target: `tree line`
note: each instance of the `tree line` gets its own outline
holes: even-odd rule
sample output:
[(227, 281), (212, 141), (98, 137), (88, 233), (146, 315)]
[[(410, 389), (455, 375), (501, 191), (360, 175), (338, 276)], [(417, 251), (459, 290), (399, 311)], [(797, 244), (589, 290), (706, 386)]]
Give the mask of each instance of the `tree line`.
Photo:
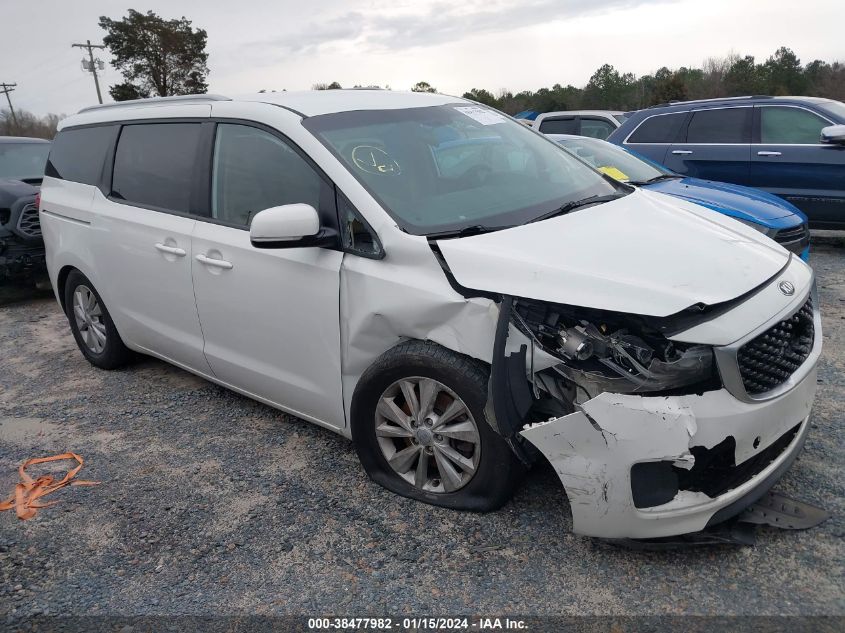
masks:
[(57, 125), (64, 115), (49, 114), (43, 117), (39, 117), (30, 112), (16, 109), (14, 118), (8, 109), (2, 109), (0, 113), (0, 136), (21, 136), (51, 139), (55, 136)]
[(845, 101), (845, 63), (815, 60), (804, 65), (791, 49), (782, 46), (763, 62), (757, 62), (753, 56), (730, 55), (723, 58), (708, 58), (700, 68), (681, 67), (677, 69), (661, 68), (652, 74), (637, 77), (631, 73), (621, 72), (608, 63), (595, 71), (584, 87), (554, 85), (550, 88), (514, 93), (503, 89), (495, 94), (485, 89), (473, 88), (461, 96), (495, 107), (511, 115), (526, 110), (544, 112), (560, 110), (601, 109), (630, 111), (676, 100), (702, 99), (749, 95), (808, 95)]
[[(709, 57), (700, 68), (681, 67), (677, 69), (660, 68), (656, 72), (638, 77), (631, 73), (621, 72), (609, 64), (604, 64), (594, 72), (584, 87), (556, 84), (551, 87), (514, 93), (505, 89), (494, 93), (484, 88), (473, 88), (461, 96), (483, 103), (512, 115), (527, 110), (542, 112), (562, 110), (596, 109), (629, 111), (677, 100), (702, 99), (749, 95), (809, 95), (845, 101), (845, 63), (816, 60), (804, 65), (791, 49), (782, 46), (763, 62), (757, 62), (753, 56), (730, 55), (723, 58)], [(420, 81), (410, 89), (417, 92), (438, 92), (429, 82)], [(342, 88), (338, 82), (315, 84), (312, 89)]]

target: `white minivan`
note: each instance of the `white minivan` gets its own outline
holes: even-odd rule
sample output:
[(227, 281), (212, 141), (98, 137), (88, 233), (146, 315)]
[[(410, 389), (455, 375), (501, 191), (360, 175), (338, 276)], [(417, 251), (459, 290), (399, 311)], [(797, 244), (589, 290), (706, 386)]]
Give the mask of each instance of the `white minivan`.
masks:
[(373, 90), (268, 93), (234, 99), (205, 94), (91, 107), (63, 121), (51, 150), (41, 195), (40, 215), (52, 284), (82, 354), (98, 368), (116, 368), (138, 353), (155, 356), (226, 387), (350, 437), (369, 476), (391, 491), (428, 503), (465, 510), (492, 510), (506, 502), (527, 466), (545, 458), (552, 464), (570, 501), (575, 532), (599, 537), (654, 537), (694, 532), (736, 515), (766, 492), (799, 454), (808, 431), (822, 337), (812, 269), (759, 232), (707, 208), (619, 183), (572, 156), (544, 136), (489, 108), (451, 96)]

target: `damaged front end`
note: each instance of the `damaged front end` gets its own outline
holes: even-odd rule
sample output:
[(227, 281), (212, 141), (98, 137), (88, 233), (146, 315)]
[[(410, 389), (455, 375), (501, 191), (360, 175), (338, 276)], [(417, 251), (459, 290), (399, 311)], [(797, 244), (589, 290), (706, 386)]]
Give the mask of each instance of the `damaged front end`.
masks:
[(23, 182), (6, 180), (0, 180), (0, 283), (7, 280), (16, 281), (34, 278), (46, 272), (45, 251), (41, 230), (36, 199), (37, 188)]
[(816, 387), (815, 364), (821, 347), (820, 328), (801, 334), (814, 342), (790, 379), (790, 388), (770, 398), (738, 398), (722, 385), (724, 349), (669, 339), (679, 320), (651, 318), (503, 296), (492, 362), (488, 419), (527, 461), (530, 450), (519, 441), (524, 438), (550, 461), (570, 498), (574, 532), (605, 538), (649, 538), (691, 533), (732, 517), (766, 493), (799, 454), (809, 426), (808, 417)]

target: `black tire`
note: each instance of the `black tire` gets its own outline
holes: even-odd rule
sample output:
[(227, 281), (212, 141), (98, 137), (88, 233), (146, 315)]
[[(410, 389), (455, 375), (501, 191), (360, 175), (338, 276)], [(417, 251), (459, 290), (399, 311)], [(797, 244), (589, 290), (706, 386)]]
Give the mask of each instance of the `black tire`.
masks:
[[(375, 482), (395, 493), (433, 505), (455, 509), (483, 512), (498, 509), (509, 500), (526, 471), (504, 439), (495, 432), (486, 421), (484, 409), (487, 398), (489, 368), (481, 362), (458, 354), (431, 342), (407, 341), (389, 350), (364, 372), (353, 395), (351, 428), (354, 445), (364, 469)], [(480, 437), (480, 457), (474, 474), (464, 486), (452, 492), (432, 492), (417, 487), (403, 478), (391, 468), (378, 442), (375, 419), (377, 405), (382, 394), (397, 381), (409, 377), (432, 378), (449, 388), (464, 401), (474, 420)]]
[[(87, 277), (77, 270), (72, 270), (66, 280), (64, 291), (64, 302), (66, 315), (69, 321), (72, 332), (78, 346), (84, 357), (93, 365), (99, 368), (110, 370), (124, 366), (133, 358), (133, 354), (124, 344), (106, 307), (100, 295)], [(92, 350), (84, 340), (74, 313), (74, 294), (81, 285), (88, 288), (95, 296), (101, 312), (100, 320), (105, 329), (105, 344), (102, 350), (98, 352)]]

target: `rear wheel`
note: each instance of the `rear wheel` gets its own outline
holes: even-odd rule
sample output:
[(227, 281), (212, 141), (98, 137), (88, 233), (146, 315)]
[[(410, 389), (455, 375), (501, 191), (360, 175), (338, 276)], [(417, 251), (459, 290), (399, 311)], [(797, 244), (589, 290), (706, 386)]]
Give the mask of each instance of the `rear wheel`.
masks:
[(72, 271), (67, 278), (64, 291), (66, 312), (72, 332), (80, 350), (89, 362), (98, 367), (105, 369), (114, 369), (126, 364), (132, 357), (131, 352), (124, 345), (102, 299), (88, 278), (78, 271)]
[(483, 364), (429, 342), (411, 341), (386, 352), (362, 377), (353, 399), (352, 432), (359, 458), (372, 479), (395, 493), (436, 505), (466, 510), (485, 511), (498, 508), (509, 499), (524, 470), (506, 442), (486, 422), (483, 411), (487, 396), (488, 369)]

